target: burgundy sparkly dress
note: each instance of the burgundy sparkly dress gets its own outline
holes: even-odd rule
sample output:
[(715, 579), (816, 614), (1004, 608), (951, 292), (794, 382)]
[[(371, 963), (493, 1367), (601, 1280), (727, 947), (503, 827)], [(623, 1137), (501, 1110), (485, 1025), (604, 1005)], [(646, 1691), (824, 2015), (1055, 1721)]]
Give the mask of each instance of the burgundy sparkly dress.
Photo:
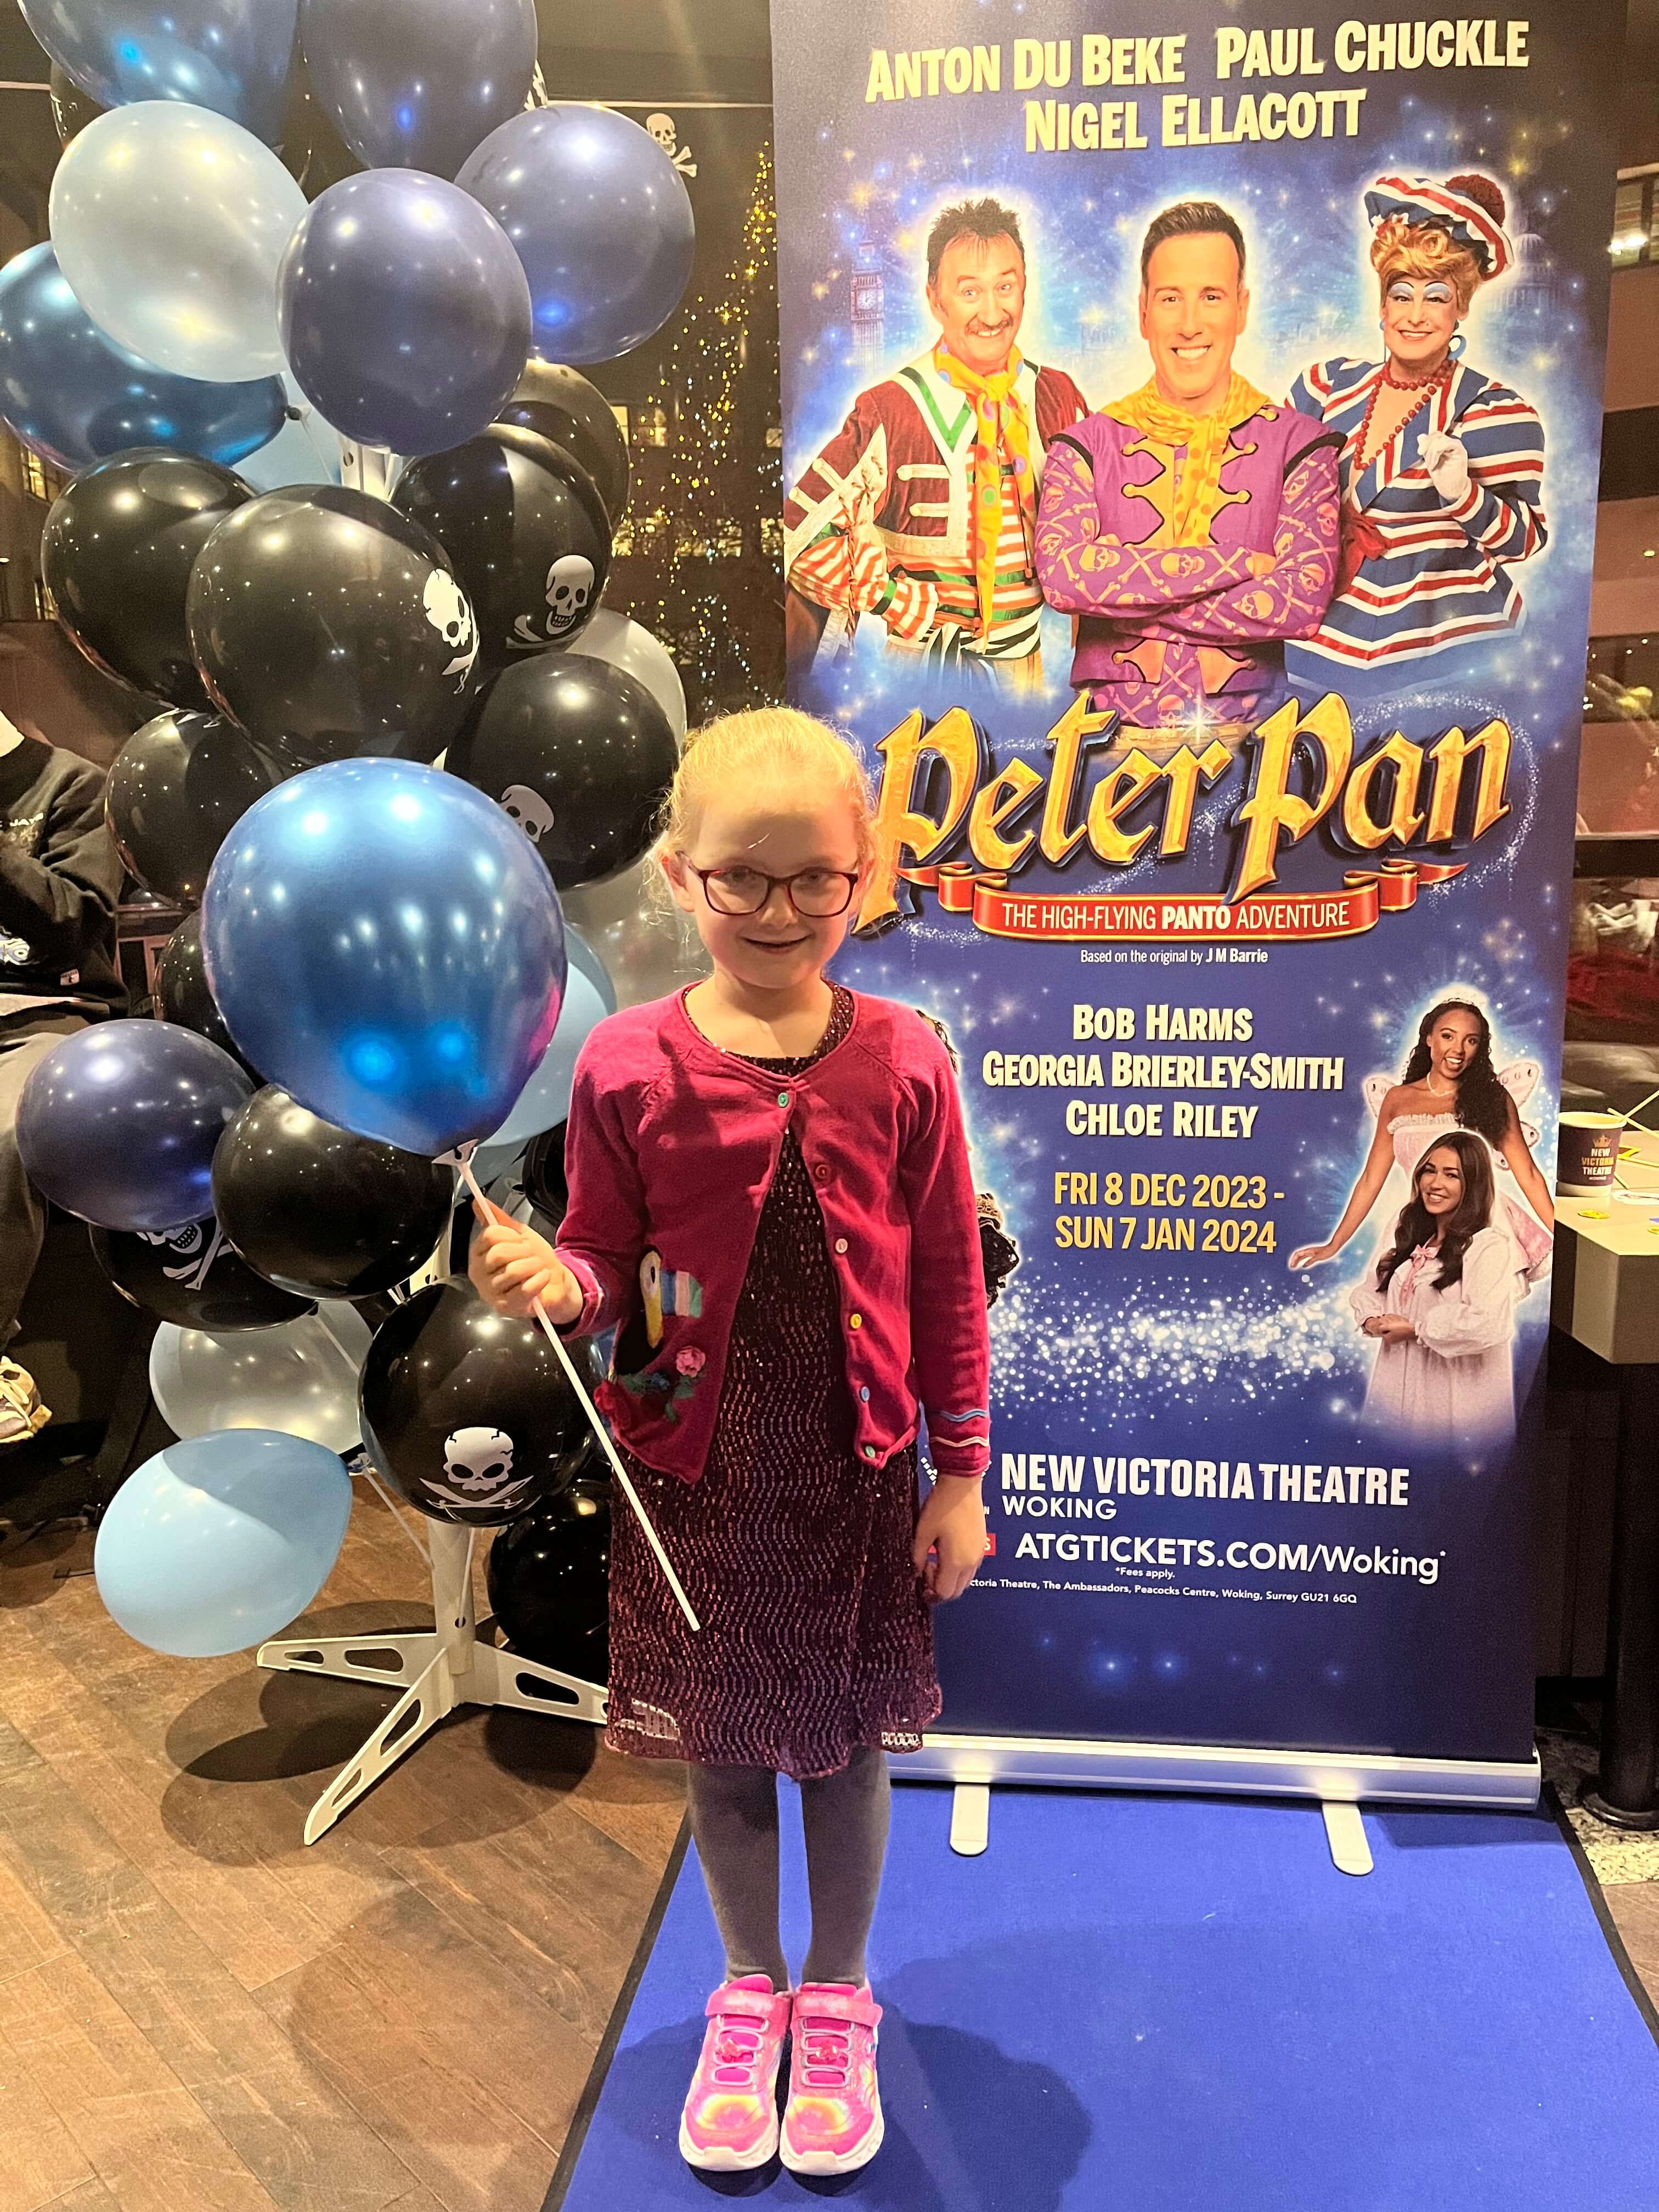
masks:
[[(616, 1505), (611, 1561), (609, 1744), (629, 1754), (769, 1767), (801, 1779), (839, 1771), (859, 1746), (913, 1750), (940, 1709), (929, 1612), (910, 1556), (917, 1510), (914, 1446), (873, 1470), (855, 1457), (836, 1282), (810, 1176), (792, 1132), (763, 1205), (732, 1333), (717, 1425), (703, 1475), (694, 1484), (657, 1473), (627, 1454), (626, 1466), (702, 1625), (690, 1632), (625, 1501)], [(847, 1035), (854, 1011), (850, 994), (837, 988), (830, 1024), (813, 1054), (755, 1062), (783, 1075), (796, 1075)]]

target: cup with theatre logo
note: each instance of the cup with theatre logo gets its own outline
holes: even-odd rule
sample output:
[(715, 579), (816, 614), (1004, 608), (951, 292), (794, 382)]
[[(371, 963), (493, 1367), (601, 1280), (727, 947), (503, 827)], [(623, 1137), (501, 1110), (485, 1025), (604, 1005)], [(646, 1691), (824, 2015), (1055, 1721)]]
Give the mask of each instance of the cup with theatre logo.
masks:
[(1620, 1115), (1606, 1111), (1570, 1111), (1559, 1115), (1557, 1190), (1564, 1195), (1591, 1195), (1606, 1193), (1613, 1182), (1625, 1122)]

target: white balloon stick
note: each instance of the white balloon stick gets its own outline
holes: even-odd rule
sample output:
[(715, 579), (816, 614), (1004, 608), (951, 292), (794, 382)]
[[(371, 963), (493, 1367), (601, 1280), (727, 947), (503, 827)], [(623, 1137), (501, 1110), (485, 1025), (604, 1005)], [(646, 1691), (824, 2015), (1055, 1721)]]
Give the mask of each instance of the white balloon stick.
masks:
[[(563, 1340), (538, 1297), (533, 1304), (534, 1316), (557, 1355), (570, 1383), (655, 1556), (691, 1631), (699, 1632), (701, 1624), (629, 1476), (602, 1416), (592, 1401)], [(459, 1154), (460, 1170), (467, 1188), (489, 1221), (496, 1218), (498, 1212), (487, 1199), (472, 1170), (469, 1147)]]

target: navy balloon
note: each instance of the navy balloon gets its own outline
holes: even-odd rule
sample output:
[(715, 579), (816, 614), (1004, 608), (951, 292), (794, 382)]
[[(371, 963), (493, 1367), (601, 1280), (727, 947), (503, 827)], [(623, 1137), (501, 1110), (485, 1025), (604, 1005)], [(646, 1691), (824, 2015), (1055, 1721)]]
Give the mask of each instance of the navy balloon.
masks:
[(517, 386), (528, 356), (531, 327), (531, 298), (524, 271), (501, 226), (472, 197), (439, 178), (404, 169), (377, 169), (346, 179), (323, 192), (289, 240), (278, 275), (279, 324), (290, 368), (301, 389), (325, 419), (349, 438), (408, 455), (430, 453), (463, 443), (485, 428)]
[(359, 759), (327, 763), (276, 787), (244, 816), (215, 860), (203, 905), (203, 940), (209, 986), (240, 1052), (314, 1114), (343, 1129), (430, 1158), (500, 1125), (548, 1047), (560, 1010), (566, 970), (562, 916), (544, 868), (519, 826), (480, 793), (441, 772), (410, 761)]
[(370, 167), (410, 167), (449, 179), (488, 133), (523, 107), (533, 78), (538, 40), (533, 0), (302, 0), (301, 40), (314, 94), (325, 105), (346, 144)]
[(143, 101), (175, 100), (217, 112), (272, 144), (281, 135), (299, 0), (168, 0), (165, 7), (133, 0), (19, 0), (25, 21), (42, 47), (76, 85), (107, 108)]
[(24, 445), (54, 466), (72, 474), (115, 454), (139, 447), (162, 447), (229, 466), (276, 436), (284, 420), (285, 397), (277, 377), (223, 385), (169, 374), (114, 343), (94, 325), (63, 276), (51, 244), (40, 244), (17, 255), (0, 270), (0, 416)]
[(212, 1157), (226, 1126), (252, 1094), (253, 1084), (234, 1060), (204, 1037), (164, 1022), (139, 1018), (93, 1024), (63, 1039), (32, 1070), (21, 1091), (15, 1138), (24, 1170), (37, 1188), (65, 1210), (105, 1229), (164, 1232), (212, 1215)]
[(456, 181), (488, 209), (508, 235), (528, 276), (534, 312), (532, 352), (551, 362), (580, 364), (609, 361), (635, 347), (663, 325), (679, 301), (693, 266), (694, 218), (685, 186), (668, 154), (641, 126), (611, 110), (560, 102), (517, 115), (489, 135), (460, 170)]

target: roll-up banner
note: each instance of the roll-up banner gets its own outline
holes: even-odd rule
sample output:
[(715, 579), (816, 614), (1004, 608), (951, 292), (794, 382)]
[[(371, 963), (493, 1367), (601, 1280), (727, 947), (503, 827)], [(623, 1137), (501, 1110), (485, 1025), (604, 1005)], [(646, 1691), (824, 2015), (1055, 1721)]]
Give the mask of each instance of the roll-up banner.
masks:
[(957, 1055), (994, 1273), (1018, 1257), (994, 1303), (990, 1555), (973, 1590), (936, 1618), (945, 1711), (921, 1763), (928, 1771), (1489, 1800), (1533, 1794), (1528, 1489), (1547, 1310), (1562, 998), (1595, 514), (1621, 10), (1609, 0), (1513, 16), (1361, 21), (1336, 8), (1091, 6), (1076, 0), (774, 0), (787, 572), (793, 696), (858, 739), (878, 791), (875, 862), (843, 973), (939, 1023)]

